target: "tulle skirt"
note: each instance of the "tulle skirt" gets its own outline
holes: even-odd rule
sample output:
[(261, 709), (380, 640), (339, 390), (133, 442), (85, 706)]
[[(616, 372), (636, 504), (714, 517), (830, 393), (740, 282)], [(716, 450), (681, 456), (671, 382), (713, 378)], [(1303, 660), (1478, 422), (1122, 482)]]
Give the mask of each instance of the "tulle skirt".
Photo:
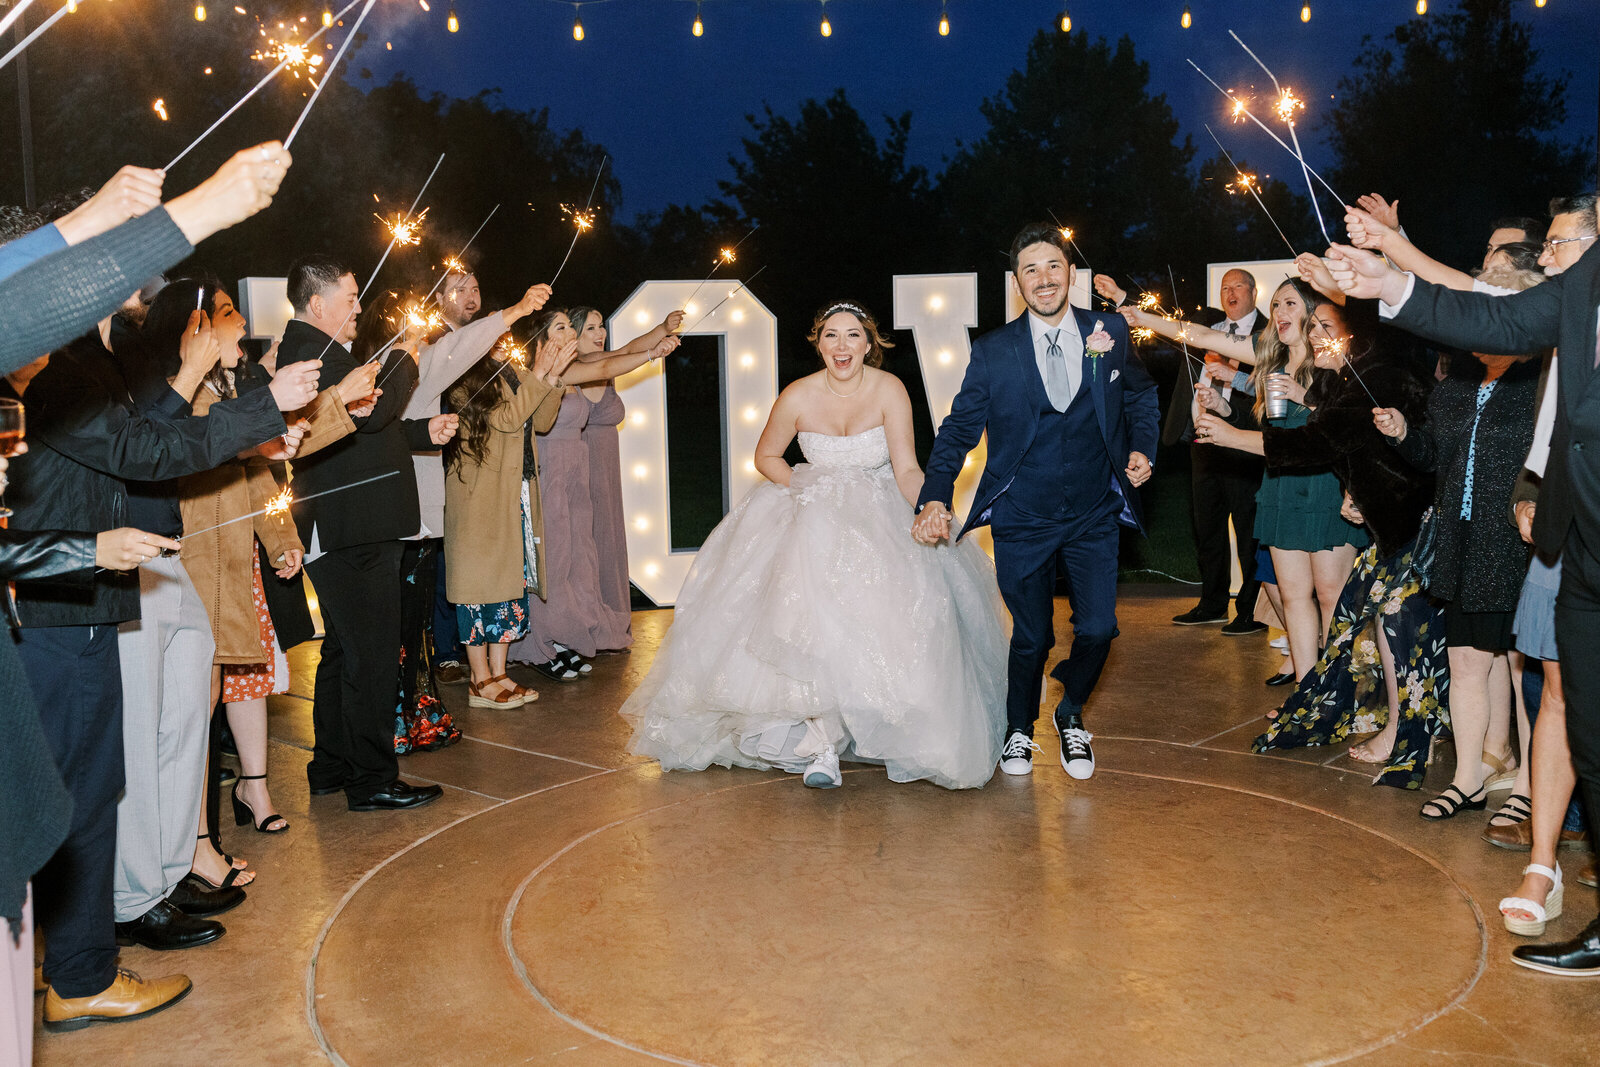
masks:
[(975, 543), (921, 547), (909, 537), (913, 511), (900, 494), (889, 468), (845, 469), (802, 464), (787, 488), (766, 482), (751, 491), (717, 527), (701, 549), (678, 600), (675, 620), (645, 680), (620, 711), (636, 727), (630, 750), (654, 758), (667, 770), (700, 770), (712, 765), (800, 770), (808, 734), (825, 733), (843, 759), (882, 763), (893, 781), (926, 779), (949, 788), (981, 787), (993, 773), (1004, 731), (1007, 642), (992, 564)]

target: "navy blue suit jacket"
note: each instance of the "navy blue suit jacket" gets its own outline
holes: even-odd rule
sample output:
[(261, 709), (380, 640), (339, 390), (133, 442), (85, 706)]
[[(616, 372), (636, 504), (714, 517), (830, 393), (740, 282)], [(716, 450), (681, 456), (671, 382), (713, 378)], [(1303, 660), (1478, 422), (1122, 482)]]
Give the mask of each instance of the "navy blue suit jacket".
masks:
[[(1048, 402), (1038, 369), (1028, 313), (1011, 322), (976, 339), (961, 389), (935, 438), (917, 508), (935, 499), (950, 507), (956, 479), (968, 454), (988, 430), (988, 455), (971, 514), (959, 536), (988, 523), (992, 506), (1003, 491), (1029, 493), (1029, 486), (1012, 484), (1036, 433), (1042, 408)], [(1156, 385), (1132, 350), (1126, 321), (1116, 313), (1098, 315), (1073, 307), (1080, 338), (1088, 339), (1098, 319), (1115, 344), (1104, 356), (1084, 358), (1082, 388), (1088, 388), (1124, 505), (1120, 520), (1143, 533), (1141, 501), (1124, 472), (1130, 452), (1141, 452), (1154, 463), (1159, 435), (1160, 417)]]

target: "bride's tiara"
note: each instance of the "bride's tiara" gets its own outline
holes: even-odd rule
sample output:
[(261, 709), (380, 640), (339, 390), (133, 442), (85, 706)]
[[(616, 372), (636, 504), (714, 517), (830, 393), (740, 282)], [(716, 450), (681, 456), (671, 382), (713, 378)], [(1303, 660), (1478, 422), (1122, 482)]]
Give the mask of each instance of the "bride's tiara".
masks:
[(842, 301), (830, 305), (823, 313), (823, 318), (825, 319), (840, 311), (848, 311), (860, 318), (865, 319), (872, 317), (864, 309), (853, 303)]

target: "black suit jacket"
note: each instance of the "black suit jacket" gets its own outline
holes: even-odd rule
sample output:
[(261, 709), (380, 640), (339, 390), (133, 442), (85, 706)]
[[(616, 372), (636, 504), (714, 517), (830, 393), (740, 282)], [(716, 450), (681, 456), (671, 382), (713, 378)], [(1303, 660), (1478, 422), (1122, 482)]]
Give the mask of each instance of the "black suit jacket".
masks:
[[(302, 460), (292, 461), (294, 501), (292, 509), (302, 542), (310, 549), (315, 529), (317, 547), (322, 551), (408, 538), (420, 532), (421, 520), (411, 451), (437, 448), (427, 438), (427, 420), (403, 420), (399, 417), (417, 381), (416, 362), (404, 352), (391, 351), (379, 376), (382, 393), (371, 415), (353, 420), (357, 430)], [(278, 366), (321, 358), (319, 390), (336, 387), (359, 364), (351, 353), (320, 330), (301, 320), (290, 320), (279, 346)], [(340, 491), (311, 501), (305, 498), (334, 488)], [(382, 475), (388, 476), (353, 488), (343, 488)]]
[(1600, 555), (1600, 372), (1596, 371), (1597, 324), (1600, 320), (1600, 254), (1600, 243), (1591, 246), (1572, 268), (1538, 286), (1506, 297), (1449, 290), (1420, 280), (1393, 320), (1396, 325), (1442, 343), (1491, 354), (1535, 355), (1554, 345), (1558, 350), (1560, 389), (1550, 453), (1534, 522), (1535, 543), (1545, 553), (1561, 552), (1574, 525), (1591, 553)]

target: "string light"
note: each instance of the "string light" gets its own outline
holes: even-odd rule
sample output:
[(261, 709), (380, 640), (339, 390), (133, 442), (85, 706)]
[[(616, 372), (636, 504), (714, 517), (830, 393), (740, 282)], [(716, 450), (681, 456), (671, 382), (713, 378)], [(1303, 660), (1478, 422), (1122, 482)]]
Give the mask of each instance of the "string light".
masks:
[(1311, 7), (1308, 1), (1302, 7), (1300, 14), (1301, 21), (1304, 23), (1308, 23), (1311, 18)]
[(941, 17), (938, 24), (938, 31), (941, 36), (948, 36), (950, 31), (950, 25), (948, 17), (947, 4), (942, 4)]
[(194, 11), (194, 17), (196, 21), (202, 22), (206, 21), (207, 16), (206, 7), (202, 4), (196, 4)]
[(1072, 20), (1069, 11), (1064, 8), (1059, 20), (1060, 32), (1066, 34), (1071, 32), (1072, 28)]
[(704, 30), (703, 21), (701, 15), (701, 5), (697, 0), (694, 20), (692, 24), (692, 33), (696, 38), (703, 36)]
[(575, 16), (575, 19), (572, 30), (572, 36), (575, 41), (584, 41), (585, 33), (581, 20), (581, 16)]
[(322, 25), (325, 27), (332, 27), (333, 17), (332, 11), (326, 8), (322, 14)]
[(1427, 0), (1417, 0), (1416, 7), (1416, 12), (1419, 16), (1427, 14), (1428, 7)]
[(1535, 0), (1535, 7), (1541, 9), (1546, 6), (1546, 0)]
[(1189, 6), (1186, 5), (1182, 13), (1180, 24), (1182, 28), (1187, 29), (1191, 28), (1192, 24), (1192, 16)]
[(832, 27), (826, 11), (826, 4), (827, 0), (821, 0), (822, 12), (822, 16), (819, 29), (822, 36), (827, 37), (831, 37), (832, 31)]
[(447, 18), (447, 30), (451, 33), (457, 33), (459, 30), (459, 21), (456, 13), (452, 6), (449, 10)]

